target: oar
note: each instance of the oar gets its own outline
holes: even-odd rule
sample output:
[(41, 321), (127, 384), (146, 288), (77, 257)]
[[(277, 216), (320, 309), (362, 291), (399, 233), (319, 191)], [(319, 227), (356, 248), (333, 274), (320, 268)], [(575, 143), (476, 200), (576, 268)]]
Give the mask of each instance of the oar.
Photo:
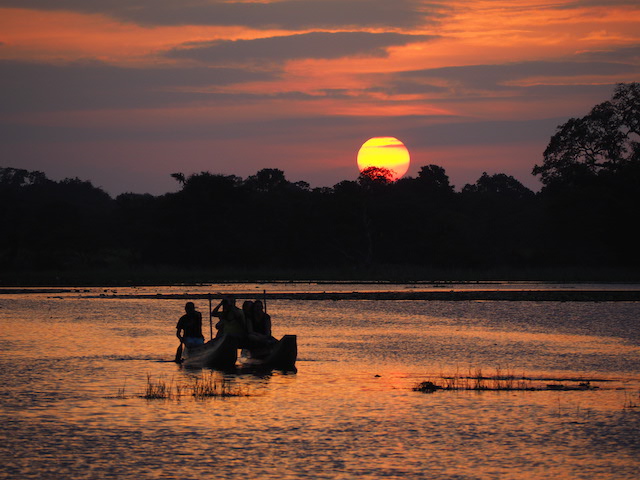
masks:
[(182, 361), (182, 357), (183, 343), (181, 339), (179, 347), (177, 349), (175, 357), (175, 363), (181, 363)]

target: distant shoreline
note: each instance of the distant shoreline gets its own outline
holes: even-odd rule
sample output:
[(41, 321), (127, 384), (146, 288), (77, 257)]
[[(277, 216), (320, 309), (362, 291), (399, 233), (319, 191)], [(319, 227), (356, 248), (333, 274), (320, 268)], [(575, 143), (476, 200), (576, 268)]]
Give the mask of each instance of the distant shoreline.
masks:
[(17, 270), (0, 272), (0, 289), (17, 288), (45, 288), (65, 290), (84, 287), (111, 287), (201, 285), (227, 283), (241, 284), (246, 283), (272, 283), (289, 282), (387, 284), (437, 285), (446, 288), (448, 284), (489, 284), (499, 282), (529, 282), (555, 284), (591, 283), (596, 284), (640, 284), (640, 270), (632, 267), (591, 267), (587, 266), (545, 267), (517, 267), (499, 266), (481, 269), (465, 268), (432, 268), (407, 265), (379, 265), (357, 268), (298, 268), (276, 267), (247, 268), (243, 267), (195, 268), (164, 266), (158, 265), (137, 267), (55, 270)]
[[(475, 290), (453, 291), (412, 291), (408, 292), (388, 291), (366, 292), (277, 292), (260, 294), (268, 300), (316, 300), (339, 301), (360, 300), (427, 301), (524, 301), (543, 302), (547, 301), (560, 302), (631, 302), (640, 301), (640, 290)], [(83, 298), (122, 299), (150, 299), (167, 300), (190, 299), (221, 299), (221, 294), (192, 293), (168, 294), (142, 294), (92, 293), (88, 290), (75, 288), (4, 288), (0, 290), (0, 295), (19, 295), (42, 294), (52, 295), (77, 294)], [(236, 294), (238, 299), (254, 299), (256, 292)]]

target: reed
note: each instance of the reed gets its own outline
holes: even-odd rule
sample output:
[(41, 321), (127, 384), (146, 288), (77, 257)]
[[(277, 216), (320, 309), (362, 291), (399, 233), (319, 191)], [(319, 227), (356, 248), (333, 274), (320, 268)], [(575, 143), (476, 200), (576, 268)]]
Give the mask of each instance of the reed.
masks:
[(625, 398), (623, 407), (626, 411), (626, 409), (636, 409), (640, 407), (640, 392), (630, 393), (625, 391)]
[(147, 374), (147, 383), (144, 394), (142, 396), (143, 398), (148, 399), (168, 399), (172, 398), (173, 393), (173, 389), (171, 384), (167, 384), (163, 379), (155, 380), (152, 379), (150, 374)]
[(202, 399), (212, 397), (221, 397), (219, 398), (233, 397), (248, 396), (248, 393), (238, 386), (234, 386), (227, 380), (223, 377), (220, 379), (215, 378), (212, 374), (204, 374), (200, 377), (195, 379), (191, 386), (191, 395), (196, 399)]
[[(467, 376), (462, 376), (457, 373), (453, 375), (447, 375), (441, 374), (439, 379), (434, 381), (430, 380), (423, 381), (415, 386), (412, 390), (428, 393), (432, 393), (438, 390), (459, 391), (524, 391), (541, 390), (547, 388), (538, 388), (534, 387), (532, 379), (527, 377), (523, 373), (521, 377), (516, 377), (512, 370), (508, 369), (503, 371), (499, 366), (494, 375), (486, 376), (483, 373), (482, 368), (469, 369)], [(587, 388), (597, 388), (589, 386)]]
[(126, 378), (125, 380), (122, 387), (118, 389), (116, 394), (116, 398), (123, 399), (127, 398), (126, 397), (125, 391), (126, 389)]
[[(161, 378), (156, 380), (149, 374), (147, 374), (147, 382), (143, 393), (141, 397), (149, 400), (164, 399), (168, 399), (180, 401), (183, 396), (190, 396), (199, 400), (215, 397), (220, 398), (250, 396), (249, 393), (240, 387), (234, 385), (224, 378), (220, 379), (214, 377), (213, 373), (205, 373), (187, 383), (169, 382)], [(121, 393), (124, 394), (124, 388)]]

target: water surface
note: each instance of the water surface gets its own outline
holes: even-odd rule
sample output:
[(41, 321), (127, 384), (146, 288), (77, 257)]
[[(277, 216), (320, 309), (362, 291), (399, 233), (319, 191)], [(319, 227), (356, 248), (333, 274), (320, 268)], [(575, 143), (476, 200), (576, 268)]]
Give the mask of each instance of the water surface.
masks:
[[(304, 301), (275, 300), (268, 303), (276, 335), (298, 334), (298, 373), (271, 372), (264, 374), (188, 371), (171, 362), (176, 348), (175, 325), (185, 300), (96, 297), (95, 293), (114, 289), (94, 289), (88, 292), (0, 295), (0, 371), (2, 376), (0, 474), (7, 478), (95, 479), (100, 478), (276, 478), (280, 479), (331, 478), (537, 479), (542, 478), (635, 479), (640, 463), (640, 408), (628, 408), (640, 402), (640, 302), (579, 302)], [(581, 378), (600, 388), (582, 391), (464, 392), (415, 393), (412, 388), (423, 380), (437, 381), (443, 376), (481, 372), (488, 375), (500, 370), (535, 379), (536, 385), (577, 385)], [(150, 378), (184, 386), (203, 375), (226, 381), (249, 395), (239, 397), (196, 399), (186, 394), (179, 398), (147, 400), (141, 397)], [(263, 286), (246, 284), (191, 287), (147, 287), (144, 292), (173, 293), (232, 291), (261, 294)], [(315, 284), (307, 289), (356, 291), (360, 286)], [(195, 301), (207, 319), (207, 301)], [(385, 290), (411, 287), (383, 285)], [(119, 294), (138, 290), (120, 288)]]

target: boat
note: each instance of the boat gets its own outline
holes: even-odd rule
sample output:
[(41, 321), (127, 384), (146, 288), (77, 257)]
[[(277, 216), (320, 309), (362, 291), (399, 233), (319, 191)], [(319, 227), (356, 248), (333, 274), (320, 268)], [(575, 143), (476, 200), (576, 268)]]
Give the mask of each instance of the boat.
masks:
[(236, 342), (230, 337), (225, 335), (211, 340), (202, 345), (189, 347), (185, 346), (183, 350), (180, 363), (185, 367), (198, 368), (207, 367), (221, 369), (230, 369), (235, 367), (238, 355)]
[(274, 369), (288, 371), (294, 371), (297, 358), (297, 339), (296, 335), (284, 335), (281, 339), (274, 343), (269, 345), (252, 348), (243, 349), (239, 361), (241, 368), (270, 369)]

